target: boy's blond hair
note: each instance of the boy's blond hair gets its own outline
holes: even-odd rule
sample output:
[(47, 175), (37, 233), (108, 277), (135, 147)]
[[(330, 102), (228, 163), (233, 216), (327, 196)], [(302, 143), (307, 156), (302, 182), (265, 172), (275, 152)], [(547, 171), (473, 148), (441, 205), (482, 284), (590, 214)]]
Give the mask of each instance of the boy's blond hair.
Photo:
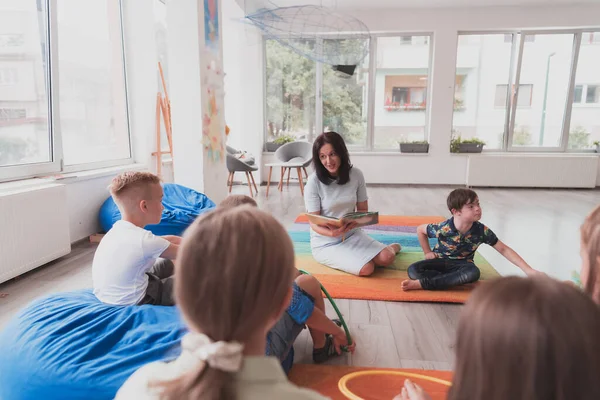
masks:
[(250, 205), (258, 208), (256, 201), (252, 198), (246, 195), (239, 195), (233, 194), (235, 195), (230, 195), (223, 200), (219, 205), (219, 207), (235, 207), (243, 205)]
[(154, 184), (160, 184), (160, 178), (152, 173), (148, 172), (129, 171), (121, 174), (115, 177), (110, 184), (109, 189), (111, 195), (117, 204), (122, 205), (126, 203), (128, 199), (135, 200), (143, 200), (148, 193), (149, 187)]

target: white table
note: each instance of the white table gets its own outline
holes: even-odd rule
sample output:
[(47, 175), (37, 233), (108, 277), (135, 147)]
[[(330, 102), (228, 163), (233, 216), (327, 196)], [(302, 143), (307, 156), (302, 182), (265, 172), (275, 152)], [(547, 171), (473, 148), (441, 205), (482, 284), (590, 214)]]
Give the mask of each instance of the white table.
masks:
[(305, 168), (302, 163), (290, 162), (277, 162), (273, 163), (269, 163), (264, 165), (269, 168), (269, 172), (268, 176), (267, 183), (266, 197), (268, 197), (270, 183), (273, 167), (277, 167), (281, 168), (281, 174), (278, 189), (281, 192), (283, 188), (283, 180), (285, 175), (286, 169), (288, 173), (287, 182), (289, 186), (290, 173), (292, 169), (296, 169), (298, 176), (301, 193), (303, 197), (304, 191), (304, 185), (302, 173), (303, 169), (307, 179), (308, 177), (307, 172)]

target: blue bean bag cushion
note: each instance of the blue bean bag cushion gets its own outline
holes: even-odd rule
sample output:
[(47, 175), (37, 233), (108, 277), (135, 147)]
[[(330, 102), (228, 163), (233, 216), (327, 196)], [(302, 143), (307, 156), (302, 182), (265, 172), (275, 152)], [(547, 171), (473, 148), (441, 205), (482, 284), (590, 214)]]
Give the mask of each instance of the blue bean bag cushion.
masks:
[(90, 289), (73, 292), (56, 294), (34, 302), (15, 317), (0, 334), (0, 400), (26, 400), (113, 399), (119, 388), (132, 373), (147, 363), (160, 360), (171, 360), (180, 354), (180, 340), (186, 331), (177, 308), (146, 305), (142, 306), (115, 306), (102, 303), (94, 296)]
[[(156, 235), (176, 235), (180, 236), (191, 223), (200, 215), (212, 209), (216, 206), (207, 196), (192, 189), (176, 184), (166, 183), (162, 185), (164, 191), (163, 204), (164, 208), (160, 224), (146, 226), (145, 228)], [(100, 210), (99, 217), (101, 226), (105, 233), (109, 231), (115, 222), (121, 219), (121, 214), (117, 206), (110, 196), (104, 203)]]

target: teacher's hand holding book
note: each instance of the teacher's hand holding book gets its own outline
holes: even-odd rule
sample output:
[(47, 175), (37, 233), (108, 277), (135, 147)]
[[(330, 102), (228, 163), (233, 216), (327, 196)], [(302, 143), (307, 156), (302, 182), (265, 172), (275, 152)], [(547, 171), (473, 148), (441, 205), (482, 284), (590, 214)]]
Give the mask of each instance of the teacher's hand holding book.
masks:
[(353, 221), (346, 223), (345, 225), (341, 227), (337, 227), (332, 225), (322, 225), (326, 228), (329, 229), (332, 237), (338, 237), (344, 235), (348, 232), (357, 227), (357, 223)]

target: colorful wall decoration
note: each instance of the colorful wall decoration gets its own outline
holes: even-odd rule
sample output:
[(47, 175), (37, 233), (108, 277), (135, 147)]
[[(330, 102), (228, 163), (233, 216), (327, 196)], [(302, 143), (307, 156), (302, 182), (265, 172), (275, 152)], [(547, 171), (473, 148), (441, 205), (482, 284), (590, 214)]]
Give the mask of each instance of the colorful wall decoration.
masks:
[(204, 17), (205, 49), (201, 55), (201, 61), (203, 68), (201, 72), (202, 78), (203, 118), (203, 141), (204, 154), (207, 160), (213, 163), (223, 163), (225, 156), (224, 146), (225, 136), (225, 127), (223, 107), (224, 101), (224, 75), (222, 71), (221, 50), (219, 27), (219, 17), (218, 0), (204, 0)]
[(219, 22), (218, 0), (204, 0), (204, 20), (205, 42), (206, 47), (214, 52), (219, 53), (220, 51)]

